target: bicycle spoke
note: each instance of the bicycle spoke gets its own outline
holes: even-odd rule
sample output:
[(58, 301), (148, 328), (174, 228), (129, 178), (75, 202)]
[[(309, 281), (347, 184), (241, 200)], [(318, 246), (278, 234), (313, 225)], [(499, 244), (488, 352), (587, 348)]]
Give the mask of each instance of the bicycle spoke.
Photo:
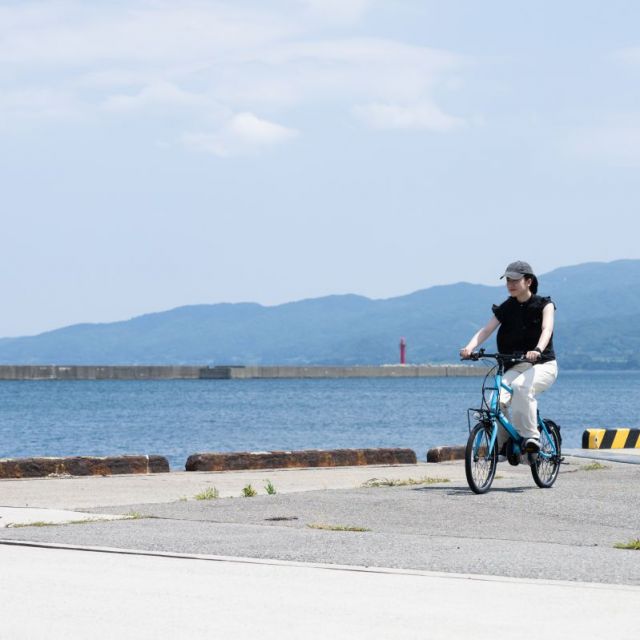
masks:
[(467, 447), (465, 458), (465, 470), (470, 488), (476, 493), (484, 493), (489, 489), (493, 480), (497, 458), (495, 449), (490, 451), (491, 440), (489, 431), (482, 423), (478, 423), (474, 428), (470, 436)]
[(540, 451), (532, 462), (531, 471), (537, 485), (543, 488), (547, 488), (553, 485), (558, 473), (560, 461), (560, 442), (558, 434), (554, 428), (546, 429), (541, 429), (540, 440)]

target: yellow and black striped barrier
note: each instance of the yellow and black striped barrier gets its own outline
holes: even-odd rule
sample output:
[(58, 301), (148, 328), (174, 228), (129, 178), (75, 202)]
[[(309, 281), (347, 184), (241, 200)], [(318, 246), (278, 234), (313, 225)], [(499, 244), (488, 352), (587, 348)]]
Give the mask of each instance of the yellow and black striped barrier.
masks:
[(585, 429), (582, 438), (582, 448), (587, 449), (619, 449), (640, 448), (640, 429), (636, 428), (596, 429)]

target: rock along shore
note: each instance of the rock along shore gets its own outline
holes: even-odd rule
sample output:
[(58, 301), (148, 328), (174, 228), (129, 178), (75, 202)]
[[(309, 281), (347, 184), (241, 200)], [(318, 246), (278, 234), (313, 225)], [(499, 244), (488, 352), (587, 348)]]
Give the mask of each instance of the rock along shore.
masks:
[[(291, 451), (200, 453), (189, 456), (185, 466), (186, 471), (225, 471), (300, 468), (382, 465), (416, 465), (417, 457), (413, 450), (404, 448), (380, 448), (376, 449), (346, 449)], [(73, 457), (47, 457), (0, 460), (0, 478), (30, 478), (54, 476), (106, 476), (126, 474), (145, 474), (168, 473), (170, 469), (167, 457), (156, 455), (127, 455), (103, 457), (77, 456)]]

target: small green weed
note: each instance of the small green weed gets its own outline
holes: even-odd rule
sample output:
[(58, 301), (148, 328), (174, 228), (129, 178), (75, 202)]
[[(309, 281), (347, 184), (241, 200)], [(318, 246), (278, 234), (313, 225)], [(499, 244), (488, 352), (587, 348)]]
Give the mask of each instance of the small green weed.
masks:
[(371, 531), (371, 529), (360, 527), (353, 526), (333, 525), (314, 523), (307, 524), (308, 528), (323, 530), (345, 532), (366, 532)]
[(264, 487), (265, 490), (268, 495), (275, 495), (277, 492), (275, 487), (270, 480), (267, 480), (267, 482)]
[(242, 497), (253, 497), (257, 495), (257, 491), (253, 488), (251, 484), (247, 484), (242, 490)]
[(39, 527), (56, 526), (56, 524), (51, 522), (39, 521), (29, 523), (19, 523), (11, 524), (7, 525), (7, 528), (16, 528), (35, 527)]
[(145, 517), (142, 513), (134, 511), (127, 513), (126, 516), (129, 519), (137, 520), (140, 519), (144, 519)]
[(424, 485), (428, 485), (440, 483), (446, 483), (450, 482), (450, 479), (444, 478), (438, 478), (425, 476), (417, 479), (411, 478), (405, 479), (373, 478), (364, 482), (362, 486), (367, 488), (390, 487), (403, 486)]
[(95, 518), (88, 518), (86, 519), (76, 520), (64, 522), (57, 522), (37, 521), (29, 523), (16, 523), (7, 525), (8, 528), (44, 527), (69, 525), (92, 524), (107, 521)]
[(582, 470), (587, 471), (592, 471), (605, 469), (609, 468), (605, 465), (601, 464), (601, 463), (596, 461), (596, 462), (591, 463), (586, 465), (582, 465)]
[(214, 486), (215, 487), (209, 487), (194, 496), (195, 500), (213, 500), (219, 498), (219, 493), (218, 489)]
[(621, 549), (636, 550), (640, 550), (640, 538), (635, 538), (637, 539), (633, 539), (626, 543), (618, 543), (614, 544), (614, 548)]

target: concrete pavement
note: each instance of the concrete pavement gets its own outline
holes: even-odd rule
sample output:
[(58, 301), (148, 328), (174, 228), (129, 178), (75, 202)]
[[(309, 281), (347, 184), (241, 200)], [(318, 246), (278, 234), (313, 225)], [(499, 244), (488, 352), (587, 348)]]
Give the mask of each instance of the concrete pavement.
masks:
[(311, 565), (212, 557), (191, 558), (92, 552), (64, 549), (0, 545), (4, 589), (0, 604), (2, 638), (131, 638), (142, 639), (203, 637), (272, 640), (285, 638), (326, 639), (443, 639), (472, 637), (476, 640), (510, 637), (527, 629), (537, 629), (548, 639), (614, 637), (618, 640), (636, 639), (639, 631), (637, 612), (640, 599), (640, 587), (524, 580), (478, 576)]
[(221, 497), (239, 497), (244, 487), (250, 484), (260, 493), (264, 494), (264, 487), (269, 479), (281, 494), (320, 490), (355, 488), (373, 477), (386, 477), (399, 480), (419, 477), (427, 474), (444, 473), (448, 477), (463, 481), (465, 469), (458, 463), (443, 463), (439, 465), (420, 463), (416, 465), (344, 467), (299, 469), (281, 469), (262, 471), (188, 472), (175, 471), (167, 474), (147, 475), (125, 475), (82, 477), (59, 477), (0, 480), (0, 515), (3, 506), (53, 508), (58, 509), (84, 509), (115, 505), (163, 503), (189, 499), (215, 486)]
[[(365, 467), (258, 472), (180, 473), (145, 476), (1, 480), (0, 514), (6, 522), (33, 509), (33, 521), (52, 521), (50, 514), (79, 521), (95, 514), (137, 517), (111, 522), (2, 529), (0, 544), (4, 591), (0, 600), (0, 638), (81, 637), (119, 637), (348, 638), (500, 638), (542, 623), (545, 637), (636, 638), (640, 632), (636, 611), (640, 602), (640, 552), (615, 549), (613, 544), (640, 537), (640, 466), (611, 461), (589, 466), (590, 460), (568, 457), (555, 486), (548, 491), (535, 488), (528, 468), (500, 464), (492, 492), (478, 497), (467, 489), (462, 462), (389, 467)], [(449, 481), (364, 488), (363, 483), (374, 478), (399, 481), (407, 478)], [(196, 500), (194, 496), (214, 486), (224, 499)], [(238, 497), (248, 483), (260, 492), (254, 499)], [(267, 478), (277, 488), (277, 495), (265, 495)], [(364, 532), (339, 530), (353, 524)]]
[[(462, 462), (419, 466), (410, 473), (415, 478), (428, 476), (432, 484), (362, 488), (362, 475), (347, 489), (312, 490), (266, 495), (263, 490), (254, 498), (240, 498), (241, 478), (229, 480), (237, 484), (232, 498), (136, 503), (133, 491), (125, 504), (83, 510), (101, 513), (136, 514), (138, 519), (73, 526), (3, 529), (5, 539), (179, 553), (253, 557), (262, 559), (386, 567), (502, 576), (640, 585), (640, 552), (617, 550), (614, 545), (640, 537), (640, 466), (616, 463), (598, 463), (572, 458), (563, 465), (554, 488), (545, 490), (535, 487), (528, 467), (500, 464), (492, 491), (478, 497), (467, 488)], [(378, 469), (368, 477), (385, 477), (406, 469)], [(221, 481), (220, 474), (203, 474), (202, 480), (214, 486)], [(332, 476), (331, 468), (315, 478), (314, 486), (322, 475)], [(296, 470), (286, 476), (295, 479)], [(356, 527), (355, 532), (341, 530)]]
[(562, 452), (566, 455), (574, 457), (605, 461), (620, 462), (631, 464), (640, 464), (640, 448), (627, 449), (595, 449), (591, 450), (581, 449), (567, 449)]
[[(94, 509), (104, 506), (162, 503), (188, 499), (212, 487), (218, 489), (220, 497), (238, 497), (243, 487), (250, 483), (260, 493), (264, 493), (264, 486), (269, 479), (281, 494), (307, 491), (354, 488), (375, 477), (400, 480), (425, 476), (443, 476), (454, 482), (465, 482), (464, 469), (461, 461), (434, 464), (421, 462), (415, 465), (341, 467), (301, 469), (282, 469), (259, 471), (191, 472), (174, 471), (167, 474), (98, 476), (86, 477), (58, 476), (54, 477), (0, 480), (0, 516), (4, 507), (30, 507), (73, 510)], [(608, 451), (573, 449), (564, 452), (567, 457), (585, 458), (584, 464), (591, 460), (633, 463), (640, 464), (640, 449)], [(497, 473), (507, 479), (522, 476), (522, 467), (515, 468), (500, 463)], [(573, 463), (579, 465), (581, 461), (577, 460)]]

